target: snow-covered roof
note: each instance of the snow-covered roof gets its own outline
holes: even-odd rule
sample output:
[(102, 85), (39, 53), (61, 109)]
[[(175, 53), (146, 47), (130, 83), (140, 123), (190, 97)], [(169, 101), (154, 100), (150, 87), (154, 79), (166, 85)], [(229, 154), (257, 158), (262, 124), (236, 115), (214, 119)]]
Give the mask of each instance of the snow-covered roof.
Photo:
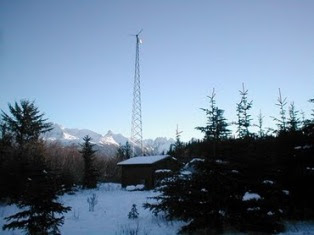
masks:
[(242, 201), (248, 201), (253, 199), (257, 200), (261, 199), (261, 196), (259, 194), (255, 193), (246, 192), (242, 199)]
[(169, 155), (158, 155), (156, 156), (142, 156), (134, 157), (118, 163), (117, 165), (131, 165), (144, 164), (142, 165), (148, 164), (152, 164), (159, 161), (169, 157)]

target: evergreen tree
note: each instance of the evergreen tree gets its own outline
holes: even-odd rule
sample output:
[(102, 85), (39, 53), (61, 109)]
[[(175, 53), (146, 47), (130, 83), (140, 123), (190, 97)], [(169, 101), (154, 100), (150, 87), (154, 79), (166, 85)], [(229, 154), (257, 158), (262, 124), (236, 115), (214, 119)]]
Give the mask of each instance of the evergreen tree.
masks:
[(14, 107), (9, 104), (9, 108), (11, 115), (2, 112), (3, 124), (1, 125), (7, 127), (9, 134), (13, 136), (15, 144), (11, 151), (12, 155), (11, 160), (6, 162), (10, 168), (6, 177), (6, 183), (7, 189), (11, 191), (10, 197), (13, 203), (15, 201), (18, 207), (25, 210), (6, 218), (9, 223), (4, 225), (2, 229), (23, 229), (29, 234), (47, 234), (49, 233), (58, 234), (58, 227), (63, 224), (63, 217), (56, 218), (56, 214), (61, 214), (69, 210), (69, 207), (64, 207), (61, 203), (57, 202), (58, 195), (62, 193), (63, 189), (58, 182), (57, 174), (52, 172), (46, 165), (43, 143), (39, 140), (40, 134), (50, 130), (51, 124), (46, 122), (43, 118), (43, 114), (40, 114), (38, 109), (33, 103), (26, 100), (22, 100), (20, 105), (16, 103)]
[(33, 102), (26, 100), (21, 100), (19, 105), (16, 101), (14, 106), (10, 104), (8, 105), (11, 115), (9, 115), (2, 111), (2, 116), (3, 122), (7, 125), (8, 131), (12, 133), (15, 139), (15, 142), (21, 147), (28, 143), (32, 141), (37, 141), (42, 133), (49, 132), (52, 128), (52, 124), (45, 121), (48, 120), (43, 118), (44, 114), (40, 114), (40, 112)]
[(226, 138), (230, 135), (230, 131), (231, 130), (227, 129), (228, 125), (223, 115), (225, 110), (219, 109), (216, 105), (215, 97), (216, 95), (214, 88), (211, 96), (208, 96), (210, 104), (210, 105), (209, 109), (203, 109), (205, 108), (200, 109), (202, 110), (206, 113), (207, 117), (207, 122), (205, 127), (197, 127), (195, 128), (199, 130), (204, 133), (205, 133), (205, 137), (203, 137), (207, 140), (213, 140), (217, 141), (217, 140)]
[(8, 133), (6, 124), (0, 122), (0, 170), (1, 168), (1, 167), (4, 162), (6, 157), (9, 153), (12, 147), (12, 138), (10, 134)]
[[(287, 202), (280, 183), (276, 181), (278, 177), (275, 175), (280, 164), (272, 165), (278, 159), (274, 159), (278, 154), (273, 154), (272, 149), (278, 145), (271, 137), (260, 139), (236, 139), (221, 140), (217, 149), (217, 154), (221, 159), (206, 158), (204, 162), (195, 159), (190, 162), (177, 174), (160, 182), (162, 186), (156, 189), (161, 193), (153, 199), (158, 203), (147, 203), (143, 206), (150, 209), (155, 214), (161, 212), (165, 212), (169, 220), (178, 219), (186, 221), (187, 225), (182, 228), (182, 232), (192, 232), (203, 234), (222, 233), (224, 228), (235, 229), (244, 232), (250, 232), (254, 231), (258, 232), (275, 233), (282, 231), (281, 217), (285, 210), (284, 206)], [(251, 191), (261, 196), (262, 200), (244, 200), (244, 195)], [(200, 146), (208, 146), (211, 142), (205, 141), (198, 144)], [(195, 152), (196, 146), (186, 145), (193, 147), (192, 156)], [(190, 163), (194, 163), (191, 169)], [(268, 159), (272, 159), (271, 163)]]
[(181, 135), (182, 131), (179, 131), (179, 128), (177, 124), (176, 135), (176, 137), (175, 148), (178, 149), (182, 147), (183, 143), (181, 141)]
[(95, 158), (95, 152), (96, 152), (93, 148), (94, 144), (91, 144), (91, 139), (88, 135), (83, 138), (84, 142), (81, 146), (82, 148), (80, 151), (84, 160), (84, 172), (83, 187), (86, 188), (96, 188), (97, 186), (97, 182), (98, 174), (94, 164)]
[(263, 127), (263, 123), (264, 115), (263, 117), (261, 110), (258, 116), (257, 115), (258, 120), (258, 123), (259, 124), (255, 125), (258, 129), (258, 134), (259, 138), (263, 138), (265, 135), (265, 133)]
[(132, 153), (131, 147), (128, 141), (127, 141), (125, 145), (121, 145), (117, 150), (117, 154), (116, 154), (118, 159), (121, 161), (128, 159), (131, 157), (131, 153)]
[(206, 112), (207, 118), (207, 122), (205, 127), (196, 127), (196, 129), (200, 130), (200, 131), (205, 133), (205, 135), (204, 139), (207, 141), (211, 142), (213, 147), (213, 156), (216, 157), (216, 146), (218, 141), (222, 139), (227, 139), (230, 133), (230, 129), (227, 129), (228, 125), (223, 115), (225, 110), (219, 109), (216, 105), (215, 97), (216, 95), (214, 88), (211, 96), (208, 96), (208, 97), (210, 101), (210, 105), (209, 109), (200, 109)]
[(301, 115), (301, 127), (304, 127), (306, 124), (305, 112), (302, 110), (300, 111)]
[(280, 134), (284, 132), (286, 132), (287, 128), (286, 114), (286, 110), (285, 107), (287, 103), (286, 98), (283, 99), (281, 95), (281, 91), (279, 88), (279, 97), (278, 97), (276, 105), (278, 106), (280, 110), (279, 113), (280, 117), (278, 118), (273, 117), (273, 120), (277, 122), (278, 131), (278, 134)]
[(64, 207), (61, 203), (57, 201), (58, 195), (62, 195), (64, 191), (63, 188), (59, 182), (57, 174), (48, 168), (44, 158), (42, 144), (38, 143), (32, 145), (32, 148), (27, 148), (27, 168), (26, 172), (27, 178), (25, 182), (25, 187), (19, 200), (17, 206), (23, 210), (11, 216), (4, 218), (8, 223), (3, 226), (4, 230), (22, 229), (26, 231), (27, 234), (60, 234), (59, 228), (64, 222), (64, 216), (57, 216), (70, 210), (70, 207)]
[[(12, 137), (9, 132), (8, 129), (7, 125), (4, 123), (0, 122), (0, 146), (4, 147), (5, 146), (11, 146), (12, 144)], [(4, 149), (0, 147), (0, 151)]]
[(27, 161), (28, 156), (24, 153), (28, 152), (27, 148), (32, 148), (32, 145), (39, 141), (40, 134), (44, 133), (50, 130), (52, 125), (44, 118), (44, 114), (40, 112), (33, 102), (26, 100), (21, 100), (19, 104), (16, 101), (14, 105), (8, 104), (10, 113), (8, 114), (2, 111), (2, 135), (9, 137), (11, 141), (12, 148), (10, 153), (11, 157), (6, 159), (6, 163), (10, 165), (10, 169), (6, 171), (7, 176), (5, 182), (8, 195), (13, 200), (18, 200), (20, 195), (24, 190), (26, 177)]
[(125, 159), (127, 159), (131, 158), (132, 152), (131, 146), (130, 145), (128, 141), (127, 141), (124, 147), (125, 157)]
[(230, 211), (235, 210), (241, 201), (241, 190), (238, 183), (237, 175), (230, 176), (231, 169), (224, 168), (226, 166), (215, 162), (206, 160), (205, 162), (195, 162), (193, 167), (195, 171), (193, 174), (184, 174), (180, 173), (164, 180), (160, 188), (161, 194), (154, 198), (160, 203), (152, 204), (148, 203), (144, 204), (144, 208), (149, 208), (155, 214), (165, 211), (168, 219), (180, 219), (187, 222), (187, 225), (182, 228), (181, 232), (190, 232), (210, 228), (214, 230), (210, 232), (221, 233), (227, 218), (231, 217)]
[(139, 215), (138, 210), (137, 212), (136, 204), (133, 204), (131, 210), (128, 214), (128, 218), (131, 219), (137, 219)]
[[(314, 123), (314, 109), (312, 109), (312, 114), (311, 114), (313, 118), (312, 119)], [(314, 104), (314, 99), (310, 99), (309, 102)]]
[(125, 160), (125, 155), (123, 146), (119, 146), (119, 149), (118, 147), (116, 155), (119, 161), (121, 161)]
[(287, 123), (289, 132), (290, 131), (297, 131), (299, 129), (300, 123), (300, 119), (298, 117), (298, 113), (299, 113), (295, 108), (294, 102), (292, 102), (289, 107), (289, 117)]
[(3, 198), (8, 196), (9, 192), (10, 191), (8, 186), (10, 185), (11, 179), (7, 179), (9, 174), (12, 169), (9, 169), (12, 167), (8, 167), (8, 162), (11, 160), (12, 156), (13, 149), (12, 142), (12, 138), (10, 134), (8, 133), (6, 125), (0, 122), (0, 200)]
[(252, 119), (250, 114), (249, 113), (249, 112), (252, 107), (253, 100), (249, 102), (247, 97), (248, 93), (248, 90), (245, 90), (244, 84), (242, 84), (242, 91), (240, 90), (241, 99), (239, 103), (237, 103), (237, 115), (238, 119), (237, 124), (237, 131), (240, 138), (249, 137), (250, 135), (249, 126), (250, 128), (251, 124)]

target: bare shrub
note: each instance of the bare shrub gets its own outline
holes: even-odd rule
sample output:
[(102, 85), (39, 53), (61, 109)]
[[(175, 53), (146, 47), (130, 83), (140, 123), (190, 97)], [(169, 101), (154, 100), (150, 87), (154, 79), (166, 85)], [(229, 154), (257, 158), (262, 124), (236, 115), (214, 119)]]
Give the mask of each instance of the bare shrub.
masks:
[(115, 234), (120, 235), (138, 235), (140, 230), (139, 222), (137, 222), (135, 227), (130, 225), (130, 224), (125, 225), (121, 226), (120, 225), (120, 229), (118, 233)]
[(94, 209), (96, 205), (98, 202), (97, 197), (95, 193), (93, 193), (92, 196), (87, 198), (87, 201), (89, 205), (89, 210), (90, 212), (94, 212)]
[(73, 212), (73, 219), (75, 220), (79, 220), (80, 214), (79, 209), (78, 211), (74, 209)]

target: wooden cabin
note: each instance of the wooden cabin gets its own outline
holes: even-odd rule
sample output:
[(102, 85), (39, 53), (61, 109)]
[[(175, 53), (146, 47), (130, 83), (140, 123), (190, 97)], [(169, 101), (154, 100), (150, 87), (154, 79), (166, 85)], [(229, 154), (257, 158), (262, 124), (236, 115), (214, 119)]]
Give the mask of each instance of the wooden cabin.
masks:
[(134, 157), (118, 163), (117, 165), (122, 167), (121, 182), (123, 188), (129, 185), (136, 185), (140, 184), (145, 185), (145, 189), (150, 189), (154, 188), (157, 180), (156, 173), (161, 170), (174, 170), (177, 165), (176, 159), (168, 155), (160, 155), (156, 156), (142, 156)]

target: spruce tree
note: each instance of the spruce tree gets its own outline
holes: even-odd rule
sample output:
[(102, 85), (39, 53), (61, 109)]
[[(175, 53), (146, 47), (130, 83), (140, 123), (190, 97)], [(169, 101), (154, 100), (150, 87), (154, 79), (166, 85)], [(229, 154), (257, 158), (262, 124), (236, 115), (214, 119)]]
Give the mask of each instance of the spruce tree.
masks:
[(116, 154), (119, 160), (122, 161), (130, 158), (131, 156), (131, 147), (128, 141), (127, 141), (125, 145), (121, 145), (117, 150), (117, 154)]
[(44, 117), (44, 114), (39, 111), (38, 107), (35, 106), (34, 102), (30, 102), (29, 100), (21, 100), (20, 103), (15, 102), (14, 105), (8, 104), (8, 106), (10, 113), (5, 113), (3, 110), (1, 116), (3, 121), (2, 125), (5, 129), (5, 135), (10, 137), (12, 146), (14, 147), (11, 152), (11, 159), (10, 159), (11, 168), (8, 172), (8, 176), (6, 181), (8, 194), (13, 201), (18, 200), (19, 196), (24, 190), (25, 185), (27, 164), (28, 156), (26, 157), (27, 149), (32, 147), (32, 145), (38, 142), (41, 134), (51, 130), (52, 124), (48, 122)]
[(214, 140), (216, 141), (220, 139), (224, 139), (228, 137), (230, 133), (230, 129), (227, 129), (228, 125), (223, 115), (224, 114), (224, 110), (220, 109), (216, 106), (216, 102), (215, 98), (216, 94), (214, 88), (211, 96), (208, 96), (209, 100), (209, 106), (211, 106), (207, 109), (203, 108), (200, 109), (202, 110), (206, 113), (207, 117), (207, 122), (205, 127), (196, 127), (196, 130), (197, 129), (204, 133), (205, 135), (204, 139), (209, 140)]
[(295, 108), (294, 102), (292, 102), (289, 107), (289, 117), (287, 121), (288, 129), (290, 131), (294, 132), (298, 130), (299, 130), (300, 123), (300, 119), (298, 117), (299, 110), (298, 112)]
[(131, 158), (132, 150), (130, 145), (128, 141), (127, 141), (124, 147), (125, 157), (125, 159), (127, 159)]
[(279, 107), (279, 118), (273, 117), (273, 120), (278, 123), (277, 124), (278, 129), (277, 132), (279, 134), (283, 133), (287, 131), (287, 126), (286, 109), (285, 107), (287, 104), (286, 98), (283, 99), (281, 95), (281, 91), (279, 87), (279, 97), (278, 97), (276, 105)]
[(263, 117), (261, 110), (258, 116), (257, 115), (258, 120), (258, 124), (254, 125), (258, 128), (258, 134), (259, 138), (263, 138), (265, 135), (265, 133), (263, 127), (263, 123), (264, 115)]
[(131, 219), (137, 219), (139, 215), (138, 210), (137, 212), (136, 204), (133, 204), (131, 210), (128, 214), (128, 218)]
[[(313, 122), (314, 122), (314, 109), (312, 109), (312, 113), (311, 114)], [(310, 99), (309, 102), (314, 104), (314, 99)]]
[(43, 143), (40, 140), (40, 134), (50, 130), (51, 126), (35, 106), (34, 102), (30, 102), (26, 100), (21, 100), (20, 105), (16, 102), (14, 107), (9, 104), (10, 115), (2, 112), (3, 123), (7, 127), (10, 134), (14, 139), (14, 147), (12, 150), (12, 156), (11, 168), (7, 180), (8, 189), (12, 190), (11, 198), (12, 202), (16, 202), (21, 211), (11, 216), (5, 218), (8, 223), (3, 226), (3, 229), (23, 229), (29, 234), (58, 234), (58, 227), (62, 225), (64, 220), (63, 216), (56, 218), (56, 214), (60, 215), (71, 208), (65, 207), (57, 201), (57, 197), (64, 192), (58, 181), (58, 175), (50, 170), (47, 166), (45, 158), (45, 151)]
[(52, 124), (45, 121), (48, 120), (43, 118), (44, 114), (40, 113), (39, 109), (35, 106), (34, 102), (30, 102), (29, 100), (21, 100), (19, 105), (16, 101), (14, 105), (8, 104), (11, 116), (2, 111), (2, 116), (3, 122), (7, 125), (8, 131), (12, 133), (15, 139), (15, 143), (22, 147), (26, 144), (32, 141), (37, 141), (42, 133), (49, 132), (52, 128)]
[(93, 148), (94, 144), (91, 144), (91, 139), (88, 135), (83, 138), (84, 142), (81, 146), (82, 148), (80, 151), (84, 160), (84, 172), (83, 187), (86, 188), (96, 188), (97, 186), (97, 182), (98, 174), (96, 168), (94, 164), (95, 158), (95, 152), (96, 152)]
[(176, 135), (176, 137), (175, 148), (178, 149), (182, 147), (183, 143), (181, 141), (181, 137), (182, 131), (179, 131), (179, 128), (177, 124)]
[(217, 107), (215, 97), (216, 96), (215, 89), (213, 89), (211, 96), (208, 96), (209, 100), (209, 109), (203, 109), (205, 108), (200, 109), (202, 110), (206, 113), (207, 117), (207, 122), (205, 127), (196, 127), (197, 130), (199, 130), (205, 134), (204, 139), (207, 141), (212, 143), (213, 151), (213, 156), (216, 157), (216, 146), (218, 141), (222, 139), (227, 139), (231, 131), (227, 128), (228, 124), (225, 119), (223, 115), (225, 111)]
[(251, 133), (250, 134), (249, 128), (251, 125), (252, 118), (249, 112), (252, 107), (252, 105), (253, 101), (248, 101), (248, 90), (245, 90), (244, 84), (242, 84), (242, 90), (239, 90), (241, 98), (240, 102), (238, 103), (237, 104), (237, 118), (238, 116), (237, 125), (237, 131), (240, 138), (249, 137)]
[(27, 148), (27, 165), (26, 174), (27, 178), (24, 189), (17, 205), (22, 211), (5, 218), (8, 223), (3, 226), (3, 230), (8, 230), (21, 229), (25, 230), (27, 234), (60, 234), (59, 228), (64, 222), (64, 216), (60, 215), (70, 210), (70, 207), (65, 207), (57, 200), (59, 195), (63, 194), (64, 190), (59, 182), (57, 173), (52, 171), (46, 164), (45, 160), (43, 147), (41, 143), (32, 144), (32, 148)]
[(10, 134), (8, 133), (6, 125), (0, 122), (0, 200), (3, 198), (7, 197), (10, 193), (9, 187), (7, 187), (11, 184), (7, 184), (12, 180), (8, 180), (8, 176), (10, 171), (11, 171), (10, 167), (8, 167), (8, 162), (14, 162), (12, 161), (11, 161), (13, 150), (12, 142), (12, 138)]
[(0, 168), (4, 162), (6, 157), (9, 153), (12, 147), (12, 136), (9, 134), (7, 129), (8, 129), (6, 124), (0, 122)]

